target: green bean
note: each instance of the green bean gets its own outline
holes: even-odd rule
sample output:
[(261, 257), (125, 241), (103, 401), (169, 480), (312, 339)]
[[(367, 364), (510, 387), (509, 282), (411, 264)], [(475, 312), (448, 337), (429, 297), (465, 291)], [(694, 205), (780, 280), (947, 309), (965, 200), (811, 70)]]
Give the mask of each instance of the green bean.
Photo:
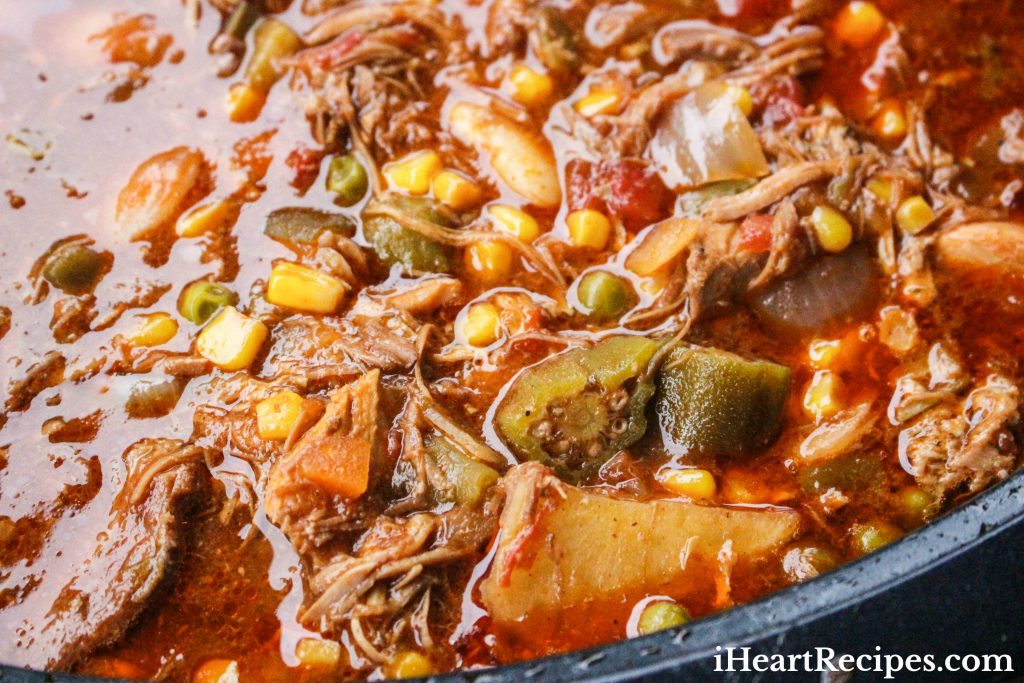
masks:
[(221, 33), (228, 35), (243, 42), (249, 30), (261, 16), (261, 12), (253, 3), (246, 0), (241, 0), (229, 16)]
[(185, 289), (179, 301), (179, 312), (187, 319), (196, 324), (203, 324), (224, 306), (233, 305), (237, 300), (235, 294), (221, 285), (204, 280), (192, 283)]
[(43, 276), (49, 283), (67, 293), (76, 294), (87, 292), (93, 288), (102, 275), (105, 265), (103, 256), (95, 250), (78, 243), (62, 245), (54, 250), (47, 258), (42, 272)]
[(593, 271), (583, 276), (577, 288), (577, 296), (586, 313), (599, 320), (606, 320), (618, 318), (628, 309), (635, 294), (629, 284), (623, 279), (604, 271)]
[(664, 600), (658, 600), (648, 604), (642, 612), (637, 623), (637, 630), (640, 635), (645, 635), (680, 626), (692, 619), (689, 613), (682, 605)]
[(325, 230), (348, 237), (354, 234), (355, 226), (352, 220), (341, 214), (322, 211), (304, 207), (285, 207), (271, 212), (267, 217), (263, 233), (274, 240), (292, 244), (314, 244)]
[(367, 193), (369, 182), (366, 170), (354, 155), (350, 154), (333, 157), (329, 165), (326, 181), (326, 186), (328, 190), (336, 195), (335, 201), (342, 206), (351, 206), (359, 201)]

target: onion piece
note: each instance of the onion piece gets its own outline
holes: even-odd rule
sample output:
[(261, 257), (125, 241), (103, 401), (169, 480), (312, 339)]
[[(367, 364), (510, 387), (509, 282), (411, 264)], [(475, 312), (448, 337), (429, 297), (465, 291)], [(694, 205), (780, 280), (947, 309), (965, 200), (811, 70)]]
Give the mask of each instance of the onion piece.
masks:
[(876, 293), (876, 271), (868, 253), (862, 248), (851, 248), (841, 254), (819, 257), (802, 271), (791, 277), (772, 283), (751, 298), (749, 303), (764, 323), (783, 331), (805, 333), (818, 332), (841, 320), (852, 320), (866, 313), (874, 302)]
[(660, 222), (638, 235), (639, 242), (636, 248), (630, 253), (625, 262), (625, 267), (641, 276), (648, 276), (674, 259), (686, 249), (698, 235), (701, 222), (691, 218), (671, 218)]
[(738, 107), (727, 86), (721, 82), (710, 82), (702, 85), (670, 107), (663, 118), (649, 147), (649, 152), (665, 184), (675, 189), (696, 187), (711, 182), (726, 180), (753, 179), (768, 175), (770, 171), (758, 138), (746, 117)]
[(935, 244), (940, 267), (962, 271), (990, 272), (997, 276), (1024, 276), (1024, 225), (1010, 222), (985, 222), (960, 225), (940, 235)]
[(532, 203), (545, 208), (553, 208), (561, 203), (562, 194), (554, 155), (547, 141), (524, 126), (483, 106), (466, 102), (459, 102), (450, 111), (449, 120), (451, 131), (459, 140), (475, 147), (489, 156), (490, 164), (501, 179), (515, 192)]

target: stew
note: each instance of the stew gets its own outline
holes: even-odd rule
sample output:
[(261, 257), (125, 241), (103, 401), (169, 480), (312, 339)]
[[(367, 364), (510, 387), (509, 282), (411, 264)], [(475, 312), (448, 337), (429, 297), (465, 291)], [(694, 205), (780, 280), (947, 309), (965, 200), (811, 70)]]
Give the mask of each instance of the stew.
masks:
[(668, 629), (820, 575), (894, 541), (1015, 471), (1023, 439), (1019, 395), (1024, 377), (1024, 18), (1015, 2), (768, 0), (402, 0), (91, 0), (73, 3), (0, 3), (0, 161), (0, 387), (0, 662), (111, 677), (211, 682), (410, 677), (511, 662)]

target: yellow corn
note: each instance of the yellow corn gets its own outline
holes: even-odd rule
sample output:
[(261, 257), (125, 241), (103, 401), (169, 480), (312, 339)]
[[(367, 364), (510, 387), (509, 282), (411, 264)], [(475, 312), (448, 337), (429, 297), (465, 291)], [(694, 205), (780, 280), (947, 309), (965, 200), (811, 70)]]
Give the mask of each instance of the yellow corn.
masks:
[(222, 309), (212, 321), (200, 331), (197, 339), (196, 348), (197, 353), (222, 369), (230, 371), (245, 369), (254, 361), (268, 334), (267, 328), (263, 322), (240, 313), (233, 307), (229, 306)]
[(574, 245), (596, 249), (604, 249), (607, 245), (612, 229), (610, 220), (601, 212), (589, 209), (585, 209), (571, 212), (566, 219), (571, 241)]
[(736, 105), (744, 115), (749, 117), (753, 110), (754, 106), (751, 94), (747, 89), (741, 86), (729, 85), (727, 88), (727, 95), (733, 100)]
[(285, 390), (274, 394), (256, 404), (255, 409), (258, 431), (260, 438), (266, 440), (279, 440), (287, 438), (301, 414), (305, 400), (295, 392), (289, 390)]
[(611, 113), (617, 109), (621, 101), (621, 95), (616, 89), (609, 87), (595, 87), (590, 89), (587, 95), (578, 100), (573, 104), (576, 111), (586, 117), (592, 117), (598, 115)]
[(432, 178), (443, 170), (443, 164), (439, 155), (435, 151), (425, 150), (407, 155), (401, 159), (385, 165), (383, 171), (389, 185), (403, 190), (414, 195), (426, 194), (430, 189), (430, 185)]
[(498, 339), (501, 333), (501, 322), (499, 309), (493, 304), (486, 302), (472, 304), (467, 310), (458, 323), (457, 334), (464, 342), (476, 347), (485, 347), (490, 345)]
[(297, 645), (295, 654), (302, 664), (309, 667), (324, 668), (333, 668), (338, 666), (341, 660), (342, 648), (338, 642), (313, 638), (302, 638)]
[(533, 242), (540, 235), (540, 227), (537, 221), (529, 214), (521, 210), (505, 205), (490, 205), (488, 210), (495, 228), (512, 235), (527, 243)]
[(479, 203), (483, 193), (476, 184), (456, 172), (445, 170), (434, 176), (431, 185), (432, 192), (437, 200), (457, 211), (463, 210)]
[(830, 207), (822, 205), (815, 208), (811, 216), (811, 222), (814, 232), (821, 247), (829, 252), (836, 253), (842, 252), (851, 244), (853, 236), (853, 230), (851, 225), (843, 215)]
[(830, 370), (819, 370), (814, 375), (804, 395), (803, 406), (808, 415), (818, 420), (830, 417), (842, 408), (839, 397), (839, 392), (841, 387), (839, 378)]
[(345, 286), (338, 278), (302, 265), (287, 262), (274, 265), (268, 282), (266, 298), (272, 304), (301, 311), (319, 313), (330, 313), (336, 310), (345, 293)]
[(907, 131), (907, 121), (901, 104), (898, 100), (890, 99), (883, 103), (880, 110), (872, 120), (872, 126), (877, 135), (887, 140), (894, 141), (903, 138)]
[(866, 185), (867, 189), (879, 199), (887, 203), (892, 201), (895, 191), (892, 181), (888, 179), (879, 177), (874, 177), (868, 181)]
[(127, 336), (126, 341), (131, 345), (137, 347), (149, 347), (161, 345), (171, 340), (178, 333), (178, 322), (167, 313), (160, 312), (142, 316), (139, 325)]
[(815, 368), (822, 369), (829, 368), (838, 357), (842, 346), (841, 340), (823, 340), (819, 339), (811, 342), (807, 353), (812, 364)]
[(510, 70), (509, 80), (512, 90), (512, 97), (517, 101), (528, 106), (536, 105), (542, 103), (550, 97), (553, 91), (554, 85), (550, 76), (536, 71), (526, 65), (517, 65)]
[(497, 282), (506, 278), (511, 273), (512, 259), (512, 250), (506, 243), (495, 241), (484, 241), (471, 245), (465, 252), (465, 262), (466, 268), (480, 279), (486, 282)]
[(232, 85), (229, 89), (225, 105), (228, 117), (232, 122), (243, 123), (254, 121), (259, 115), (266, 101), (266, 92), (246, 82), (241, 82)]
[(658, 479), (662, 486), (676, 494), (698, 499), (709, 499), (714, 497), (717, 491), (716, 479), (712, 473), (703, 469), (684, 469), (659, 472)]
[(925, 229), (935, 220), (935, 212), (921, 195), (915, 195), (902, 202), (896, 212), (896, 222), (904, 233), (915, 234)]
[(871, 2), (855, 0), (844, 7), (837, 16), (834, 28), (836, 39), (852, 47), (862, 47), (867, 45), (879, 34), (886, 24), (886, 19), (879, 9)]
[(179, 218), (176, 223), (176, 231), (179, 236), (187, 238), (195, 237), (225, 225), (231, 221), (233, 210), (231, 203), (227, 201), (214, 201), (193, 208)]
[(430, 661), (425, 656), (418, 652), (412, 651), (407, 651), (397, 655), (391, 663), (391, 675), (395, 678), (399, 679), (425, 677), (434, 673), (434, 668)]

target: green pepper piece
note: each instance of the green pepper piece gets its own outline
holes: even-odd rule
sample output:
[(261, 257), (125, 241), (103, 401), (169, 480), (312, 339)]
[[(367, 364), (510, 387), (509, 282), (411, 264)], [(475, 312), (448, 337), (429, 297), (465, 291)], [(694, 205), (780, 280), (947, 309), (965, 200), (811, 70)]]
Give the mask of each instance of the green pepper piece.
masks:
[[(364, 219), (363, 228), (365, 236), (384, 265), (402, 264), (407, 271), (424, 272), (450, 272), (452, 268), (452, 256), (450, 248), (404, 227), (388, 216), (372, 215)], [(399, 210), (419, 219), (447, 227), (453, 227), (453, 221), (431, 199), (420, 197), (392, 196), (386, 200)]]
[(584, 275), (577, 288), (577, 297), (584, 308), (584, 312), (598, 320), (608, 320), (618, 318), (630, 307), (635, 295), (630, 284), (622, 278), (605, 271), (593, 271)]
[(253, 87), (264, 92), (269, 91), (272, 86), (284, 73), (283, 60), (297, 52), (303, 45), (302, 39), (289, 27), (278, 19), (268, 18), (260, 22), (254, 33), (254, 47), (252, 56), (246, 70), (246, 78)]
[(756, 450), (767, 445), (778, 432), (789, 387), (790, 371), (787, 367), (766, 361), (750, 360), (717, 349), (681, 347), (672, 352), (659, 374), (656, 407), (666, 448), (676, 456), (693, 452), (709, 455), (731, 455)]
[(847, 492), (859, 492), (873, 498), (887, 482), (882, 460), (877, 455), (866, 453), (856, 453), (838, 456), (820, 464), (807, 466), (801, 469), (798, 475), (798, 480), (803, 491), (809, 495), (819, 495), (831, 489)]
[(454, 489), (455, 493), (455, 503), (473, 505), (480, 501), (488, 489), (498, 482), (499, 473), (492, 468), (468, 457), (441, 437), (427, 438), (425, 446), (427, 452), (434, 460)]
[(326, 181), (326, 189), (336, 194), (336, 202), (343, 206), (351, 206), (358, 202), (367, 192), (369, 184), (367, 173), (364, 167), (353, 154), (349, 154), (333, 157), (329, 165)]
[(690, 621), (691, 616), (684, 606), (664, 600), (657, 600), (648, 604), (641, 613), (637, 623), (637, 631), (639, 635), (645, 635), (680, 626)]
[(563, 15), (556, 9), (552, 7), (540, 7), (537, 11), (535, 28), (531, 35), (531, 41), (535, 52), (542, 63), (550, 69), (574, 69), (580, 62), (579, 48), (574, 32), (568, 25)]
[(681, 215), (688, 217), (698, 218), (702, 216), (707, 205), (710, 201), (716, 198), (735, 195), (755, 185), (758, 181), (749, 179), (737, 179), (712, 182), (680, 195), (678, 203)]
[(558, 355), (524, 371), (514, 382), (495, 412), (496, 426), (505, 443), (527, 459), (553, 464), (561, 476), (572, 481), (586, 478), (617, 452), (641, 439), (646, 430), (645, 408), (654, 391), (653, 381), (645, 371), (661, 343), (640, 336), (615, 336), (604, 339), (591, 348), (577, 348)]
[(241, 0), (226, 20), (222, 33), (230, 36), (243, 42), (249, 30), (261, 16), (259, 9), (253, 3), (246, 0)]
[(286, 207), (271, 212), (267, 217), (264, 232), (268, 237), (282, 242), (294, 244), (314, 244), (322, 232), (326, 230), (348, 237), (354, 235), (355, 229), (353, 221), (345, 215), (302, 207)]
[(218, 284), (203, 280), (191, 283), (183, 292), (179, 302), (179, 311), (183, 317), (196, 324), (203, 324), (222, 308), (237, 303), (237, 298), (233, 292)]
[(69, 294), (79, 294), (87, 292), (93, 288), (102, 275), (105, 267), (105, 260), (100, 253), (79, 243), (69, 243), (56, 248), (46, 259), (42, 272), (44, 278), (54, 286)]

